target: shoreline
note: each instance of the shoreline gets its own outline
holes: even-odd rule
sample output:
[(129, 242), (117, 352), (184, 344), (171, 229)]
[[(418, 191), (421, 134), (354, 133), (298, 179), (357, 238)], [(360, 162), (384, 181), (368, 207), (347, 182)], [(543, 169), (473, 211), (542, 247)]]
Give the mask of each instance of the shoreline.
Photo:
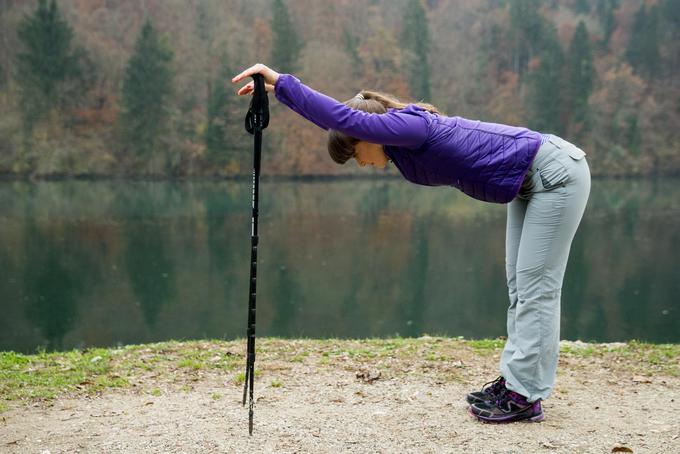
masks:
[[(39, 351), (35, 354), (25, 354), (9, 351), (0, 351), (0, 397), (0, 413), (12, 402), (32, 402), (60, 397), (98, 394), (108, 389), (124, 389), (138, 386), (134, 377), (152, 370), (159, 372), (154, 378), (164, 380), (176, 373), (215, 372), (227, 374), (235, 383), (242, 383), (245, 364), (245, 338), (227, 341), (215, 340), (170, 341), (105, 348), (98, 347), (56, 352)], [(460, 337), (432, 337), (427, 335), (417, 338), (317, 339), (261, 338), (256, 340), (257, 353), (256, 370), (267, 370), (269, 362), (298, 362), (309, 361), (321, 367), (331, 365), (335, 357), (352, 358), (357, 364), (370, 363), (372, 359), (390, 359), (401, 362), (443, 363), (474, 354), (484, 356), (499, 355), (505, 342), (504, 338), (471, 340)], [(594, 358), (608, 362), (613, 361), (621, 368), (643, 375), (652, 373), (680, 377), (680, 344), (654, 344), (637, 341), (604, 343), (562, 340), (560, 344), (560, 358), (583, 360)]]
[[(214, 175), (188, 175), (180, 176), (158, 175), (83, 174), (79, 175), (61, 174), (37, 175), (16, 174), (0, 173), (0, 182), (29, 182), (33, 183), (46, 182), (62, 182), (75, 181), (98, 182), (166, 182), (170, 183), (211, 182), (252, 182), (252, 174)], [(399, 173), (387, 173), (382, 175), (375, 171), (369, 174), (365, 173), (361, 174), (356, 173), (338, 174), (311, 174), (305, 175), (283, 174), (261, 175), (261, 182), (292, 182), (296, 181), (311, 182), (323, 182), (375, 180), (404, 180)], [(644, 180), (667, 179), (680, 179), (680, 172), (661, 173), (647, 174), (618, 174), (608, 175), (602, 174), (592, 175), (592, 180)]]

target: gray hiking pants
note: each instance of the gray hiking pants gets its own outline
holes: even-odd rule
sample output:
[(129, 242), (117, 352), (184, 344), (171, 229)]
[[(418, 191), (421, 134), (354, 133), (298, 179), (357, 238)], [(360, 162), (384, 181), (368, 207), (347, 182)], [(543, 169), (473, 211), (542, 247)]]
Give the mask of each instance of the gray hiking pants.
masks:
[(527, 397), (529, 402), (548, 398), (554, 386), (559, 352), (560, 328), (560, 301), (562, 284), (572, 241), (585, 209), (590, 190), (590, 172), (582, 150), (562, 139), (552, 135), (540, 148), (518, 195), (508, 206), (506, 240), (506, 267), (510, 304), (507, 311), (507, 339), (500, 361), (500, 372), (506, 380), (507, 388)]

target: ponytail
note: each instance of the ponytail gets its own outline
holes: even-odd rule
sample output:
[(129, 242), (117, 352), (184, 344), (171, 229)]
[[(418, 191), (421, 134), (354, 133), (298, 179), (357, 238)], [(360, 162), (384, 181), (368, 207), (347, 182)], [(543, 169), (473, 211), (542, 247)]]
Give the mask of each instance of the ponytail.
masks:
[[(378, 102), (383, 105), (387, 109), (392, 108), (401, 109), (406, 108), (408, 104), (401, 101), (394, 96), (390, 94), (379, 92), (366, 90), (362, 90), (355, 98), (367, 100), (373, 100)], [(420, 102), (416, 102), (415, 105), (425, 110), (435, 114), (442, 115), (438, 108), (431, 104)], [(345, 103), (352, 108), (353, 106), (349, 103), (353, 100), (350, 100)], [(364, 110), (358, 107), (354, 107), (360, 110)]]

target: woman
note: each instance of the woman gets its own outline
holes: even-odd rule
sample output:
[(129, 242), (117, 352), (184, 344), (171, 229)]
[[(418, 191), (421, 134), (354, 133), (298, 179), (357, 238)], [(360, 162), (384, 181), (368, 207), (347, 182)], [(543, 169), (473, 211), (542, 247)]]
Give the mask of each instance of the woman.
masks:
[[(506, 269), (510, 303), (507, 312), (507, 339), (500, 361), (500, 377), (467, 396), (471, 414), (484, 421), (507, 422), (522, 420), (539, 421), (545, 419), (540, 402), (549, 397), (554, 386), (559, 350), (560, 304), (561, 288), (572, 241), (585, 209), (590, 189), (590, 172), (582, 150), (560, 138), (522, 128), (445, 116), (430, 104), (404, 104), (389, 95), (364, 91), (345, 103), (341, 103), (306, 86), (290, 74), (280, 74), (261, 64), (255, 64), (231, 80), (236, 83), (256, 73), (264, 75), (266, 91), (274, 91), (277, 99), (307, 119), (329, 132), (328, 149), (333, 160), (341, 164), (353, 157), (360, 166), (371, 165), (383, 168), (391, 161), (408, 181), (425, 185), (450, 185), (479, 200), (508, 204), (506, 239)], [(250, 94), (254, 90), (252, 81), (239, 89), (238, 95)]]

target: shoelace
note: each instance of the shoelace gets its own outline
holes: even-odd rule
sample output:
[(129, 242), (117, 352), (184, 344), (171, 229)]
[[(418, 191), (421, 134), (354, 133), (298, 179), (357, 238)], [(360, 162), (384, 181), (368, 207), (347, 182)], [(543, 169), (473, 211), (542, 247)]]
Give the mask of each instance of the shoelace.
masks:
[(499, 376), (499, 377), (492, 381), (485, 383), (482, 387), (482, 392), (485, 392), (484, 391), (487, 386), (487, 385), (491, 385), (488, 389), (494, 394), (498, 392), (498, 388), (502, 387), (501, 382), (503, 380), (503, 376)]
[(496, 398), (494, 402), (494, 405), (499, 408), (504, 408), (508, 401), (511, 400), (510, 392), (507, 388), (503, 388), (500, 392), (498, 396)]

